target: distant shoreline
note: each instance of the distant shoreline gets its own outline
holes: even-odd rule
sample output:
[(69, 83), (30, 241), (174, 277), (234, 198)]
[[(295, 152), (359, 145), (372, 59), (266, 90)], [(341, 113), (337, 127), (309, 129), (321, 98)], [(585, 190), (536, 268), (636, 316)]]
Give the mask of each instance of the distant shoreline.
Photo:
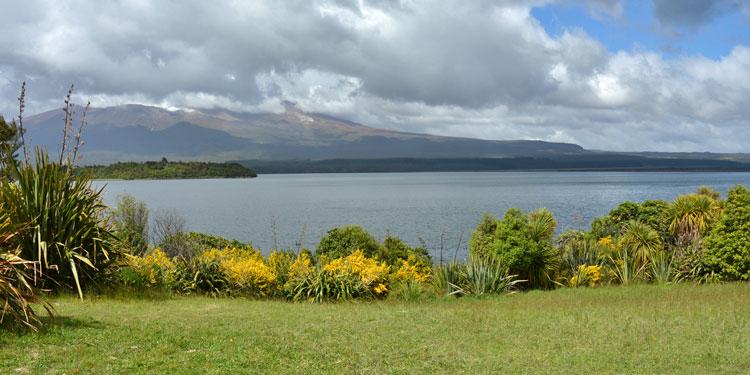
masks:
[(96, 180), (162, 180), (171, 179), (175, 180), (184, 179), (251, 178), (257, 177), (257, 173), (253, 170), (237, 163), (225, 163), (169, 161), (163, 158), (161, 161), (136, 162), (120, 162), (104, 166), (100, 165), (85, 166), (77, 168), (77, 173), (86, 174)]
[(534, 158), (530, 157), (500, 158), (427, 159), (405, 158), (367, 159), (289, 160), (243, 160), (235, 162), (254, 169), (259, 174), (349, 173), (388, 173), (411, 172), (546, 172), (554, 171), (561, 172), (750, 172), (750, 163), (732, 160), (714, 159), (689, 159), (653, 158), (629, 155), (606, 154), (594, 155), (569, 155), (554, 157)]

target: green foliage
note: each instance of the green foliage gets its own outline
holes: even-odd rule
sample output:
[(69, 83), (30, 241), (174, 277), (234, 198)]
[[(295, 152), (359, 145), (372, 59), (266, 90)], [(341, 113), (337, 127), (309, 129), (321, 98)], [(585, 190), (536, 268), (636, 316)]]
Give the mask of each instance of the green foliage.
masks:
[(397, 237), (388, 235), (384, 240), (382, 246), (379, 247), (376, 253), (375, 257), (385, 262), (392, 267), (398, 267), (402, 260), (406, 260), (410, 256), (414, 256), (427, 263), (432, 263), (428, 251), (423, 247), (418, 247), (414, 248), (409, 246)]
[(691, 241), (699, 239), (708, 231), (713, 223), (719, 216), (721, 212), (721, 205), (711, 195), (703, 194), (689, 194), (679, 196), (670, 205), (666, 213), (670, 222), (669, 229), (671, 233), (677, 239), (677, 243), (683, 245)]
[(478, 296), (504, 294), (514, 291), (517, 285), (526, 281), (524, 280), (517, 280), (515, 275), (508, 275), (505, 266), (493, 257), (483, 258), (471, 257), (464, 263), (450, 262), (437, 268), (436, 283), (436, 288), (442, 291), (448, 296)]
[(241, 248), (252, 247), (251, 244), (242, 242), (237, 240), (224, 238), (219, 236), (196, 232), (190, 232), (186, 234), (188, 240), (195, 244), (196, 247), (202, 250), (216, 248), (216, 249), (225, 248)]
[[(526, 280), (529, 288), (547, 288), (552, 286), (551, 278), (556, 270), (558, 262), (558, 254), (552, 243), (556, 223), (551, 213), (545, 209), (538, 210), (528, 215), (517, 209), (509, 209), (502, 220), (498, 221), (493, 236), (494, 242), (489, 254), (489, 258), (495, 258), (506, 269), (509, 274), (517, 275), (520, 279)], [(481, 233), (491, 226), (485, 218), (480, 225), (481, 229), (473, 234), (475, 246), (470, 249), (470, 255), (475, 258), (488, 258), (483, 252), (484, 248), (475, 244), (485, 243), (490, 239)]]
[(622, 247), (626, 248), (639, 264), (644, 265), (649, 262), (653, 254), (663, 249), (663, 244), (658, 233), (648, 225), (636, 220), (631, 220), (624, 225), (623, 229), (623, 233), (619, 240), (618, 244)]
[(706, 268), (706, 273), (715, 273), (725, 280), (750, 280), (750, 190), (742, 186), (736, 186), (729, 191), (724, 210), (716, 224), (705, 239), (704, 245), (703, 262)]
[(291, 287), (291, 292), (292, 300), (296, 302), (314, 302), (337, 301), (344, 301), (359, 298), (372, 298), (372, 293), (356, 275), (350, 274), (342, 274), (326, 272), (322, 267), (318, 267), (305, 277), (298, 280)]
[(148, 225), (149, 217), (149, 211), (145, 203), (137, 200), (131, 195), (126, 195), (119, 198), (112, 212), (112, 217), (119, 243), (123, 248), (124, 251), (137, 255), (143, 255), (148, 250), (149, 240), (149, 229)]
[(368, 232), (360, 226), (352, 225), (330, 229), (327, 233), (320, 241), (316, 249), (316, 257), (325, 256), (330, 259), (348, 256), (357, 250), (362, 250), (366, 257), (374, 257), (380, 252), (380, 245), (376, 239)]
[(28, 328), (34, 330), (41, 326), (41, 322), (32, 304), (40, 304), (47, 310), (48, 314), (52, 315), (51, 305), (41, 300), (30, 279), (28, 273), (33, 271), (37, 264), (23, 259), (18, 256), (19, 251), (15, 246), (13, 238), (21, 232), (23, 226), (12, 222), (6, 211), (0, 211), (0, 307), (0, 327), (14, 329)]
[(174, 289), (177, 293), (189, 295), (192, 294), (203, 294), (215, 297), (230, 295), (232, 291), (231, 285), (223, 271), (219, 262), (214, 260), (210, 261), (195, 259), (188, 260), (181, 259), (176, 262), (177, 266)]
[(489, 213), (485, 213), (477, 226), (471, 235), (469, 242), (469, 252), (476, 257), (488, 257), (494, 252), (495, 234), (498, 224), (498, 220)]
[(82, 298), (82, 285), (94, 281), (97, 272), (111, 264), (112, 257), (118, 254), (110, 247), (114, 237), (108, 224), (104, 219), (105, 207), (102, 203), (100, 190), (94, 190), (88, 177), (74, 175), (69, 167), (50, 161), (46, 152), (37, 150), (34, 163), (24, 164), (12, 163), (10, 170), (14, 183), (3, 183), (0, 189), (0, 207), (10, 213), (11, 221), (19, 223), (29, 223), (29, 229), (21, 232), (16, 238), (23, 259), (39, 261), (46, 288), (57, 288), (75, 285)]
[(647, 200), (641, 203), (627, 201), (620, 204), (605, 216), (597, 219), (592, 224), (592, 232), (598, 239), (607, 236), (618, 236), (624, 229), (628, 222), (635, 220), (646, 224), (657, 231), (662, 238), (666, 240), (669, 235), (669, 221), (666, 215), (669, 203), (661, 200)]
[(416, 302), (425, 301), (434, 295), (432, 290), (426, 285), (424, 283), (416, 282), (412, 280), (400, 282), (393, 285), (391, 292), (388, 294), (388, 298), (391, 299), (406, 302)]
[(256, 177), (257, 175), (253, 170), (236, 163), (185, 162), (163, 161), (152, 161), (140, 163), (132, 162), (120, 162), (105, 166), (89, 166), (77, 168), (77, 174), (88, 174), (97, 179), (176, 179), (199, 178), (241, 178)]
[(10, 178), (8, 168), (8, 164), (15, 162), (16, 154), (21, 145), (20, 137), (23, 130), (18, 127), (15, 121), (7, 123), (4, 118), (0, 115), (0, 178), (6, 180)]

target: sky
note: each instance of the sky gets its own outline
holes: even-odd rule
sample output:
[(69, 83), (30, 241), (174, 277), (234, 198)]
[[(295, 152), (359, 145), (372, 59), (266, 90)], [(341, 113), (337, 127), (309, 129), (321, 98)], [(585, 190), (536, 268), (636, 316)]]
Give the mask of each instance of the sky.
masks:
[(324, 113), (379, 128), (488, 139), (533, 139), (576, 143), (590, 149), (625, 151), (683, 151), (750, 152), (750, 0), (471, 0), (272, 0), (242, 1), (233, 0), (23, 1), (0, 0), (4, 16), (0, 26), (0, 113), (7, 118), (17, 115), (17, 98), (21, 82), (27, 82), (27, 115), (60, 107), (69, 84), (76, 84), (75, 101), (98, 107), (134, 103), (169, 108), (217, 108), (247, 112), (280, 112), (284, 101), (292, 101), (305, 111)]

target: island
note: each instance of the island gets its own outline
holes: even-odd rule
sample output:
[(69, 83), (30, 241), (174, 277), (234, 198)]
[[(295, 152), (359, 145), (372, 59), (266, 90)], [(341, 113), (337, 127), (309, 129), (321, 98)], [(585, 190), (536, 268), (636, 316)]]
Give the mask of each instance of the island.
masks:
[(238, 163), (224, 163), (189, 161), (169, 161), (164, 157), (161, 161), (131, 162), (119, 162), (108, 165), (93, 165), (77, 167), (77, 173), (90, 175), (93, 179), (122, 179), (126, 180), (141, 179), (192, 179), (215, 178), (253, 178), (258, 176), (255, 171)]

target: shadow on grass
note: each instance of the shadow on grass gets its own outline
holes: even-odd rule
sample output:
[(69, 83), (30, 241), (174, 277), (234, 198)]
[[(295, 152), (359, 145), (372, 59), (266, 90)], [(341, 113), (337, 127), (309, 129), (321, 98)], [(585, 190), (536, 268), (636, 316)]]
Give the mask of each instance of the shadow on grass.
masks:
[(39, 319), (42, 324), (40, 328), (35, 331), (31, 329), (23, 328), (8, 328), (6, 327), (0, 328), (0, 333), (6, 333), (10, 335), (0, 334), (0, 346), (6, 345), (12, 334), (17, 337), (28, 336), (45, 336), (64, 330), (89, 329), (87, 328), (100, 329), (106, 328), (105, 324), (92, 319), (83, 319), (65, 316), (40, 316)]

